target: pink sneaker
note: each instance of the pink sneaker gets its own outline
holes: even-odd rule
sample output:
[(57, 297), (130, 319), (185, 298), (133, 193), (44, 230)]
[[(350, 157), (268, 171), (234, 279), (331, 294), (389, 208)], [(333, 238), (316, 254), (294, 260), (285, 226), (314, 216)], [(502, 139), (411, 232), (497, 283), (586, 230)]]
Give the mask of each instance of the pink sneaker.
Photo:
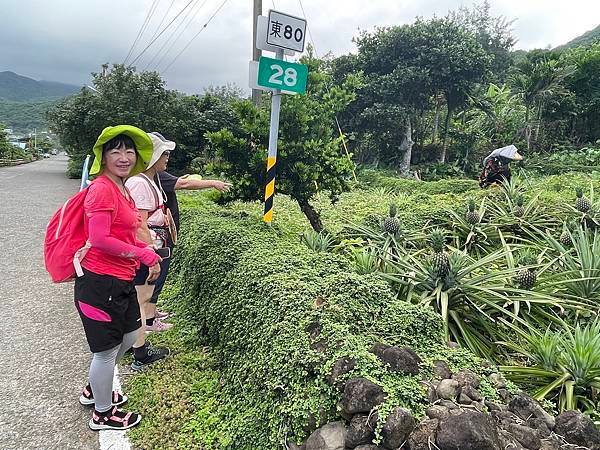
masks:
[(146, 325), (146, 332), (160, 332), (168, 330), (173, 327), (173, 324), (163, 323), (160, 319), (156, 318), (151, 326)]
[(157, 310), (155, 312), (155, 318), (158, 319), (163, 320), (167, 319), (170, 315), (170, 313)]

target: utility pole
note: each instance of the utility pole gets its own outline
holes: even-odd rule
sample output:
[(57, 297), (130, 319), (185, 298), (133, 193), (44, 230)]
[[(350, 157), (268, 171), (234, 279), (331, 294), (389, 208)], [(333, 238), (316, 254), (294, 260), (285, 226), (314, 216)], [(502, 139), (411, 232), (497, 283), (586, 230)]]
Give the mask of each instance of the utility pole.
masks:
[[(261, 54), (261, 50), (256, 48), (257, 26), (257, 20), (258, 16), (262, 15), (262, 0), (253, 0), (253, 30), (252, 49), (253, 61), (259, 61)], [(260, 105), (261, 91), (253, 88), (252, 93), (252, 100), (255, 106), (259, 107)]]

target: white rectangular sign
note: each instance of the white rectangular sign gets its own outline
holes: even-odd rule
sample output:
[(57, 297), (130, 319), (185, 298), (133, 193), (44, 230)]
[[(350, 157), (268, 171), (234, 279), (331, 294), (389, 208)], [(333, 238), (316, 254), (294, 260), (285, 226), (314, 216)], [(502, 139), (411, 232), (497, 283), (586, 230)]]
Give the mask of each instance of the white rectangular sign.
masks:
[(267, 43), (274, 46), (295, 51), (301, 53), (304, 51), (304, 47), (306, 30), (306, 21), (307, 20), (269, 9), (267, 36)]
[[(256, 48), (264, 51), (275, 52), (280, 48), (267, 43), (268, 18), (262, 15), (257, 17), (257, 27)], [(284, 55), (290, 56), (294, 56), (295, 52), (288, 49), (284, 49)]]

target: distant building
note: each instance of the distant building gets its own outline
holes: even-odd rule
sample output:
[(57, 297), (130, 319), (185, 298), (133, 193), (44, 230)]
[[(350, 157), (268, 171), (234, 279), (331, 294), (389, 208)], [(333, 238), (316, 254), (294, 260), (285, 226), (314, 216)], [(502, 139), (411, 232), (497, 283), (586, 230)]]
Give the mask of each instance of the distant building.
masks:
[(24, 150), (26, 149), (26, 143), (14, 141), (11, 141), (10, 144)]

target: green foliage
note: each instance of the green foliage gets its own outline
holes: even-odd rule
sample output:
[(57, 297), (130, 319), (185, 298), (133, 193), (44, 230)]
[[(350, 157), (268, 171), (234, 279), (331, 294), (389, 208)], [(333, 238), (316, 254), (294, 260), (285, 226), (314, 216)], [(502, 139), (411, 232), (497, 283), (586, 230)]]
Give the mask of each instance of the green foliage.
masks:
[[(206, 143), (204, 136), (205, 132), (218, 130), (235, 122), (228, 103), (221, 97), (209, 94), (202, 97), (182, 95), (175, 91), (167, 90), (164, 82), (156, 72), (148, 72), (136, 73), (134, 68), (127, 68), (121, 65), (116, 65), (106, 75), (94, 74), (93, 82), (96, 92), (85, 88), (78, 94), (59, 102), (48, 114), (49, 123), (59, 137), (61, 143), (71, 158), (70, 169), (79, 169), (86, 155), (90, 153), (97, 137), (105, 127), (124, 123), (137, 126), (147, 131), (157, 131), (178, 144), (170, 159), (170, 169), (177, 173), (184, 171), (193, 159), (201, 155)], [(71, 173), (76, 177), (81, 173)]]
[[(331, 77), (321, 61), (309, 55), (301, 60), (309, 66), (309, 80), (306, 95), (288, 96), (282, 99), (277, 163), (276, 190), (295, 199), (315, 230), (319, 232), (323, 227), (319, 216), (310, 203), (319, 192), (327, 193), (332, 201), (349, 189), (349, 180), (353, 166), (346, 155), (342, 153), (341, 139), (335, 126), (335, 115), (354, 98), (354, 92), (360, 84), (360, 77), (350, 74), (340, 86), (330, 87)], [(264, 191), (269, 131), (269, 120), (270, 112), (266, 105), (258, 111), (248, 100), (235, 105), (237, 129), (229, 128), (207, 134), (215, 159), (213, 163), (214, 170), (221, 172), (235, 183), (227, 199), (260, 200), (264, 199)]]
[(8, 142), (6, 133), (4, 132), (5, 126), (3, 123), (0, 123), (0, 159), (8, 159), (12, 160), (19, 159), (26, 159), (31, 157), (18, 147), (12, 145)]
[[(292, 236), (282, 233), (280, 226), (265, 227), (250, 205), (245, 206), (247, 214), (238, 214), (244, 207), (236, 203), (223, 210), (198, 198), (194, 203), (198, 209), (184, 210), (182, 240), (178, 247), (170, 282), (177, 288), (168, 294), (177, 306), (177, 320), (192, 324), (199, 333), (200, 343), (194, 343), (195, 333), (188, 337), (188, 349), (204, 345), (211, 348), (210, 358), (197, 351), (178, 354), (165, 370), (143, 376), (137, 388), (154, 386), (142, 403), (150, 427), (164, 420), (168, 410), (173, 411), (173, 424), (166, 428), (167, 436), (160, 436), (145, 426), (132, 436), (136, 443), (143, 443), (150, 448), (159, 448), (167, 442), (182, 448), (196, 442), (207, 448), (255, 449), (258, 441), (264, 449), (278, 449), (286, 442), (296, 442), (306, 437), (316, 423), (338, 417), (339, 383), (350, 377), (365, 376), (382, 386), (389, 397), (379, 410), (383, 414), (394, 406), (405, 406), (421, 417), (428, 402), (421, 377), (430, 377), (433, 359), (446, 359), (453, 370), (467, 367), (481, 374), (485, 373), (479, 360), (464, 350), (451, 350), (444, 345), (441, 323), (432, 310), (395, 299), (387, 283), (377, 274), (356, 274), (353, 269), (354, 264), (343, 256), (322, 252), (314, 253)], [(419, 377), (398, 375), (387, 370), (381, 361), (369, 350), (375, 342), (413, 347), (424, 360), (423, 374)], [(350, 357), (356, 360), (356, 369), (332, 383), (329, 379), (334, 362), (343, 357)], [(160, 389), (167, 372), (179, 371), (177, 386)], [(177, 406), (171, 403), (180, 393), (187, 399)], [(356, 266), (359, 272), (367, 265)]]
[(542, 333), (532, 328), (526, 333), (522, 333), (523, 345), (510, 342), (501, 342), (508, 348), (527, 359), (533, 366), (518, 365), (500, 367), (509, 378), (535, 387), (534, 397), (538, 400), (557, 397), (557, 403), (560, 411), (580, 409), (589, 413), (598, 408), (597, 393), (600, 388), (600, 320), (597, 319), (586, 325), (577, 324), (572, 332), (568, 326), (559, 331)]
[[(475, 183), (457, 180), (421, 182), (368, 173), (358, 189), (342, 194), (334, 206), (327, 197), (314, 199), (337, 243), (327, 252), (314, 252), (298, 239), (307, 227), (293, 200), (281, 194), (276, 197), (276, 219), (270, 228), (261, 224), (262, 204), (235, 202), (219, 208), (204, 194), (181, 194), (183, 228), (167, 292), (178, 324), (174, 331), (159, 335), (156, 344), (165, 343), (176, 349), (175, 358), (164, 371), (136, 376), (137, 403), (147, 420), (133, 436), (137, 445), (149, 448), (188, 447), (253, 449), (259, 441), (265, 449), (280, 448), (285, 441), (300, 441), (322, 420), (338, 420), (339, 383), (350, 377), (365, 376), (384, 387), (389, 399), (379, 410), (383, 416), (393, 405), (408, 407), (420, 418), (427, 403), (427, 393), (418, 380), (432, 376), (431, 365), (435, 359), (447, 359), (453, 372), (466, 367), (486, 375), (485, 365), (466, 348), (504, 362), (526, 363), (501, 341), (523, 346), (530, 328), (555, 334), (564, 328), (561, 320), (583, 320), (594, 310), (595, 286), (600, 278), (593, 255), (597, 252), (594, 234), (585, 230), (586, 242), (578, 242), (578, 227), (570, 224), (574, 248), (561, 248), (533, 226), (519, 241), (517, 231), (500, 232), (478, 253), (467, 255), (448, 245), (449, 272), (441, 274), (434, 265), (426, 236), (432, 222), (444, 226), (451, 217), (445, 208), (454, 208), (463, 220), (469, 196), (490, 205), (523, 195), (525, 208), (532, 199), (554, 211), (558, 226), (549, 228), (548, 235), (558, 236), (564, 220), (578, 220), (564, 204), (572, 203), (575, 186), (597, 185), (600, 180), (594, 175), (573, 174), (540, 178), (527, 177), (503, 190), (480, 191)], [(425, 361), (419, 377), (392, 375), (369, 350), (375, 342), (412, 346)], [(328, 379), (334, 363), (343, 356), (356, 359), (356, 368), (332, 385)], [(382, 231), (380, 225), (391, 203), (396, 204), (402, 230), (394, 236)], [(553, 352), (551, 337), (539, 344), (539, 358), (530, 362), (547, 369), (559, 352)], [(538, 278), (532, 289), (521, 289), (515, 279), (523, 268), (534, 270)], [(518, 257), (526, 248), (537, 257), (529, 265), (520, 267)], [(163, 434), (151, 430), (170, 417), (172, 421)], [(495, 230), (500, 226), (486, 211), (484, 224)], [(494, 391), (484, 377), (482, 391), (492, 400)], [(463, 350), (451, 350), (444, 344), (447, 339), (461, 343)], [(172, 370), (178, 386), (164, 387)], [(448, 237), (458, 232), (448, 225), (444, 230)], [(583, 396), (593, 400), (583, 389), (578, 405), (583, 408)], [(360, 225), (370, 217), (376, 227)], [(529, 379), (516, 378), (525, 388)]]
[(0, 100), (0, 120), (8, 125), (16, 131), (25, 133), (31, 131), (37, 127), (38, 131), (48, 128), (46, 117), (47, 112), (57, 104), (58, 100), (48, 101), (26, 102), (13, 102)]
[(304, 232), (301, 239), (304, 244), (310, 249), (316, 252), (325, 252), (329, 251), (333, 248), (335, 241), (333, 237), (329, 233), (323, 232), (317, 232), (311, 229)]

